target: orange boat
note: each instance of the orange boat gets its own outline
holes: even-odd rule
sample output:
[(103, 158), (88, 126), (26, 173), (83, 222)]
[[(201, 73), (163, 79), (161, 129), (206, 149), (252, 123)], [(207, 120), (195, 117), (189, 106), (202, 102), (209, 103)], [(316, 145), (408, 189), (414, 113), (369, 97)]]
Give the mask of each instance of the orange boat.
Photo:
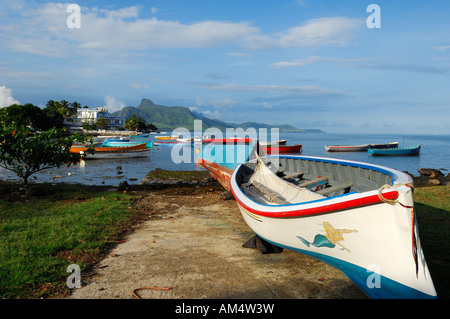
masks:
[[(146, 143), (134, 144), (135, 145), (122, 146), (106, 147), (101, 143), (96, 143), (98, 144), (94, 144), (94, 149), (96, 153), (99, 152), (119, 152), (126, 151), (145, 150), (146, 148)], [(89, 145), (85, 144), (80, 144), (82, 145), (72, 145), (71, 150), (70, 148), (70, 153), (79, 154), (80, 152), (84, 152), (88, 150), (89, 149)]]

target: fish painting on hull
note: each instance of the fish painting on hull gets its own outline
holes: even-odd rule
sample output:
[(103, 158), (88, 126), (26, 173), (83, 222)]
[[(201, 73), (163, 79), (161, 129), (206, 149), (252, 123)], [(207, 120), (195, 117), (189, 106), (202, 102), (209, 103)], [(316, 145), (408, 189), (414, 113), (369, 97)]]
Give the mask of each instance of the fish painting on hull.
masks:
[(323, 222), (323, 227), (327, 235), (318, 234), (315, 236), (313, 242), (310, 242), (303, 238), (299, 236), (296, 237), (303, 242), (307, 247), (313, 246), (318, 247), (324, 247), (333, 248), (337, 245), (341, 246), (341, 250), (345, 250), (349, 252), (351, 251), (344, 246), (339, 242), (344, 241), (343, 234), (348, 233), (357, 233), (357, 230), (339, 229), (335, 229), (331, 224), (327, 222)]

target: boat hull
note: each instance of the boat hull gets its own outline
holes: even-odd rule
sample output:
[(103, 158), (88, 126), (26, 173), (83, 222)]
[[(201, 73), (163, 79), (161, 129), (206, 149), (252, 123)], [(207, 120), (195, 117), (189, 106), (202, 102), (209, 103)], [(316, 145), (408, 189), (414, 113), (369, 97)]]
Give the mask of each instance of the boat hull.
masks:
[[(118, 151), (137, 150), (141, 150), (146, 148), (146, 143), (139, 143), (141, 144), (136, 144), (124, 146), (103, 146), (103, 144), (99, 145), (94, 145), (94, 148), (95, 152), (109, 152)], [(89, 149), (89, 145), (73, 145), (70, 150), (70, 153), (80, 153), (81, 151), (85, 152)]]
[(371, 148), (368, 149), (368, 153), (373, 156), (415, 156), (420, 155), (420, 150), (421, 146), (418, 146), (414, 147), (392, 148), (379, 149), (375, 149)]
[[(237, 202), (242, 215), (247, 224), (258, 236), (275, 245), (314, 257), (342, 271), (363, 291), (371, 298), (436, 298), (437, 296), (420, 243), (418, 228), (415, 218), (411, 184), (411, 178), (404, 173), (374, 165), (339, 160), (297, 156), (287, 156), (290, 161), (305, 160), (321, 163), (317, 166), (337, 164), (342, 166), (346, 165), (359, 170), (373, 170), (373, 176), (386, 176), (387, 180), (392, 179), (392, 187), (382, 191), (376, 189), (360, 193), (354, 192), (295, 204), (277, 205), (269, 205), (256, 202), (248, 197), (241, 188), (240, 174), (243, 174), (244, 165), (240, 165), (233, 173), (230, 182), (230, 188)], [(394, 200), (395, 204), (387, 202)]]
[(261, 146), (262, 151), (267, 154), (282, 154), (297, 153), (301, 153), (302, 145), (272, 145), (268, 146)]
[(109, 151), (95, 152), (94, 154), (86, 153), (82, 156), (84, 160), (107, 159), (111, 159), (132, 158), (138, 158), (149, 157), (151, 150), (152, 149), (144, 149), (143, 150), (139, 150), (117, 151)]
[(325, 146), (325, 150), (328, 152), (360, 152), (367, 151), (369, 148), (369, 144), (365, 144), (363, 145), (327, 145)]
[(196, 150), (196, 163), (200, 165), (210, 172), (210, 173), (225, 189), (230, 190), (230, 179), (234, 171), (238, 165), (244, 163), (249, 160), (250, 156), (257, 146), (257, 141), (247, 138), (234, 138), (230, 139), (205, 139), (201, 145)]
[(390, 143), (373, 144), (369, 144), (369, 148), (378, 149), (393, 148), (397, 148), (399, 143), (397, 142), (392, 142)]
[[(141, 144), (141, 143), (125, 141), (107, 141), (103, 142), (103, 144), (104, 147), (116, 147), (131, 146), (139, 144)], [(150, 142), (146, 142), (146, 148), (152, 148), (153, 144), (153, 141), (148, 141)]]

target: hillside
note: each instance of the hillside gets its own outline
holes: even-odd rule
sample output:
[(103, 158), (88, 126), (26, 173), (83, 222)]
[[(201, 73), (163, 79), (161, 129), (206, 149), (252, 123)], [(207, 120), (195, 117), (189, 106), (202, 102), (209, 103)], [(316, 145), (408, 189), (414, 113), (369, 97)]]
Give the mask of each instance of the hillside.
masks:
[(149, 123), (151, 123), (161, 130), (171, 130), (182, 127), (190, 130), (194, 130), (194, 120), (202, 120), (203, 126), (202, 131), (210, 127), (215, 127), (224, 130), (227, 128), (238, 128), (247, 129), (251, 127), (256, 129), (263, 128), (279, 128), (280, 132), (308, 132), (308, 130), (299, 129), (289, 125), (271, 125), (252, 122), (248, 122), (240, 124), (228, 123), (218, 120), (207, 118), (190, 110), (189, 108), (180, 106), (170, 106), (157, 105), (148, 99), (143, 99), (138, 107), (129, 106), (125, 107), (121, 110), (113, 113), (112, 116), (130, 117), (133, 113), (142, 118)]

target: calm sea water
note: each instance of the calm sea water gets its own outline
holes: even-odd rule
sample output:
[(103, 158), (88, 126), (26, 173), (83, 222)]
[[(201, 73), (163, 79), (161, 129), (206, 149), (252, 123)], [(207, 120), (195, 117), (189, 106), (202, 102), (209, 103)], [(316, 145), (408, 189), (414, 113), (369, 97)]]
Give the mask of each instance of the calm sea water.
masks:
[[(287, 145), (302, 144), (302, 155), (328, 157), (351, 160), (381, 165), (402, 171), (406, 171), (418, 176), (417, 168), (434, 168), (441, 169), (445, 175), (450, 171), (450, 135), (364, 135), (317, 133), (280, 133), (279, 138), (288, 140)], [(195, 164), (195, 147), (185, 146), (181, 149), (165, 146), (154, 146), (149, 158), (102, 160), (85, 161), (84, 167), (79, 164), (42, 171), (35, 174), (36, 179), (30, 178), (36, 182), (69, 183), (79, 183), (91, 185), (107, 185), (116, 186), (122, 181), (126, 181), (130, 184), (138, 184), (145, 176), (149, 172), (158, 168), (166, 170), (205, 170)], [(346, 145), (393, 142), (399, 141), (399, 147), (422, 144), (420, 156), (378, 157), (371, 156), (366, 152), (336, 153), (326, 153), (324, 146), (338, 144)], [(7, 181), (18, 181), (13, 173), (0, 168), (0, 179)], [(146, 138), (136, 138), (135, 141), (155, 141), (153, 134)], [(184, 163), (179, 161), (185, 159)]]

